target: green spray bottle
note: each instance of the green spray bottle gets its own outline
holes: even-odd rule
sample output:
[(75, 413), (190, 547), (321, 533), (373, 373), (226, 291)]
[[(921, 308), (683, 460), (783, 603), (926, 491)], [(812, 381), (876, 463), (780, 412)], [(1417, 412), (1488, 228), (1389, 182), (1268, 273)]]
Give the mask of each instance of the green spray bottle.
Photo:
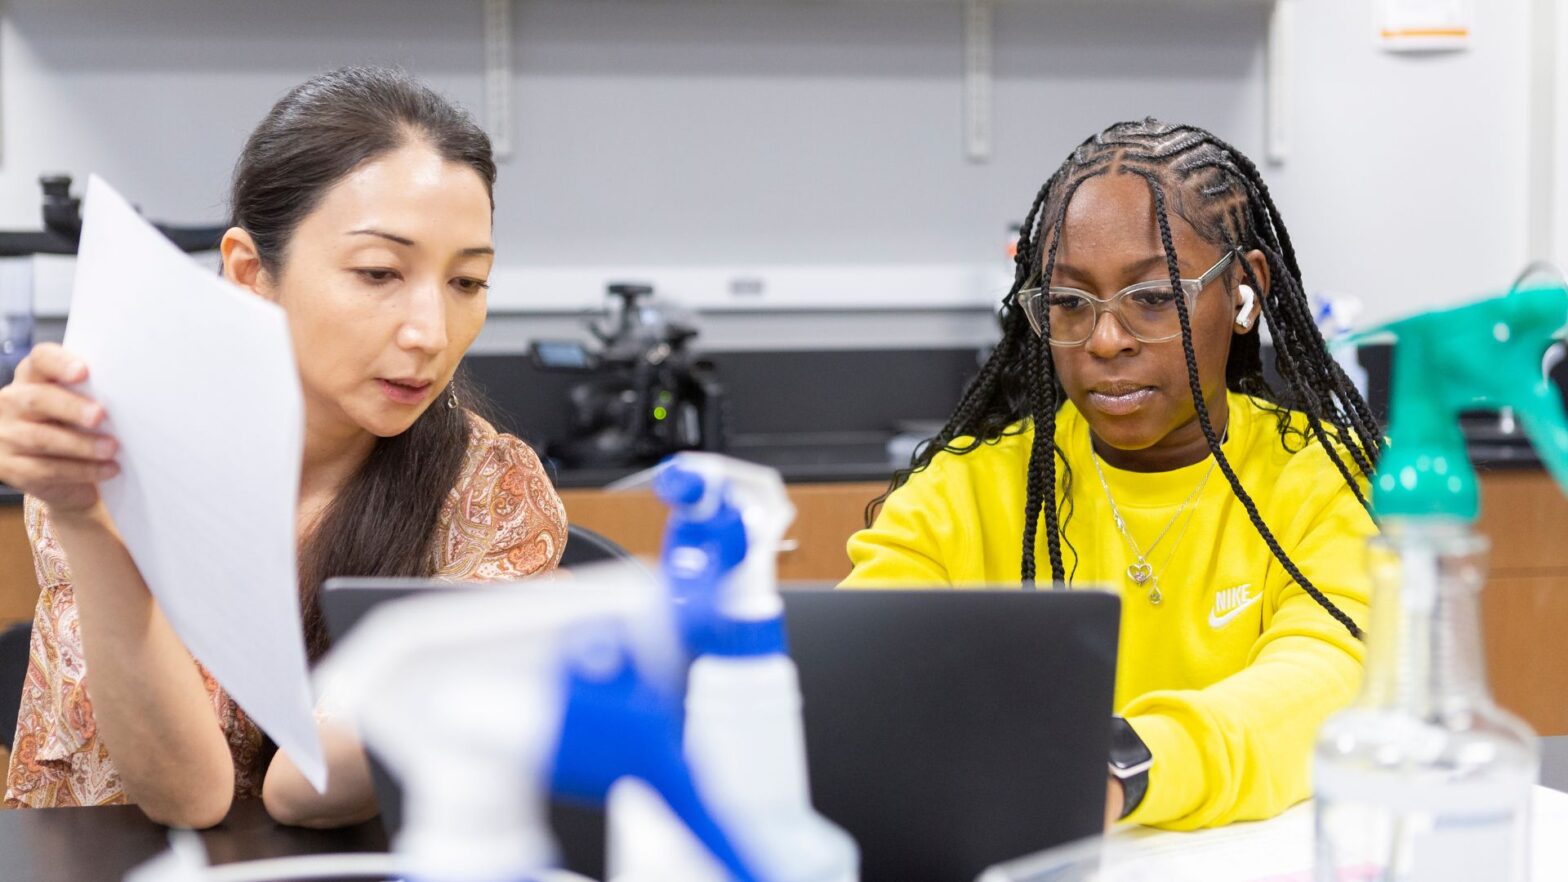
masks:
[(1546, 287), (1521, 290), (1457, 308), (1415, 315), (1360, 335), (1361, 341), (1394, 340), (1390, 426), (1373, 485), (1372, 504), (1383, 534), (1371, 544), (1369, 557), (1373, 584), (1364, 686), (1356, 705), (1328, 720), (1319, 734), (1315, 758), (1316, 882), (1475, 882), (1526, 882), (1529, 877), (1530, 800), (1540, 764), (1535, 735), (1526, 724), (1494, 704), (1487, 684), (1480, 631), (1479, 593), (1485, 579), (1488, 541), (1473, 530), (1479, 511), (1479, 490), (1459, 422), (1460, 411), (1511, 407), (1552, 477), (1568, 489), (1568, 421), (1559, 392), (1542, 374), (1543, 356), (1568, 325), (1568, 289)]

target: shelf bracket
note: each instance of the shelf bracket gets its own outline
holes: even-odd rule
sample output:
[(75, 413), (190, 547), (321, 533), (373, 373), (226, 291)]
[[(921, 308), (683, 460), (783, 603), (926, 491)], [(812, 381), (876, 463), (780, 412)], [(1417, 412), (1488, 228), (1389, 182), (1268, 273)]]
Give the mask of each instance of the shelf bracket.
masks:
[(989, 161), (992, 152), (993, 84), (993, 14), (994, 0), (964, 0), (964, 138), (966, 159), (975, 164)]
[(1265, 156), (1269, 162), (1277, 165), (1285, 163), (1289, 152), (1289, 133), (1288, 122), (1291, 64), (1291, 43), (1294, 36), (1295, 0), (1273, 0), (1270, 11), (1265, 50)]
[(493, 151), (497, 160), (509, 159), (512, 151), (511, 98), (512, 66), (511, 52), (512, 32), (512, 0), (483, 0), (483, 14), (485, 126), (491, 138)]

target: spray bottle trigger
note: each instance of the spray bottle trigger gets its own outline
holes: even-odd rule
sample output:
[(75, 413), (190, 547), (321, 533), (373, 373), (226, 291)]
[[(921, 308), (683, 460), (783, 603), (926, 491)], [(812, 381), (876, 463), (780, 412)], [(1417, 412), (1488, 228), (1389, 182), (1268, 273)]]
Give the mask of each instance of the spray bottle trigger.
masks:
[(1512, 404), (1520, 422), (1541, 460), (1560, 487), (1568, 492), (1568, 416), (1564, 410), (1561, 392), (1555, 383), (1548, 379), (1544, 379), (1532, 390)]
[(1568, 415), (1564, 409), (1562, 391), (1550, 375), (1554, 352), (1559, 353), (1556, 361), (1560, 361), (1563, 335), (1568, 331), (1568, 300), (1561, 285), (1513, 292), (1504, 298), (1507, 332), (1526, 340), (1538, 340), (1543, 350), (1524, 349), (1520, 355), (1530, 363), (1520, 366), (1521, 374), (1526, 368), (1539, 366), (1540, 373), (1535, 382), (1521, 383), (1509, 390), (1503, 403), (1513, 408), (1541, 460), (1561, 488), (1568, 492)]
[(691, 506), (700, 501), (706, 491), (706, 482), (700, 473), (681, 468), (677, 463), (671, 462), (655, 471), (652, 482), (655, 494), (667, 504), (674, 506)]
[(657, 792), (705, 848), (740, 882), (760, 882), (719, 823), (702, 801), (683, 754), (681, 739), (682, 712), (676, 697), (643, 678), (629, 657), (623, 654), (619, 667), (597, 663), (588, 668), (570, 662), (566, 671), (566, 705), (552, 779), (552, 792), (561, 797), (595, 806), (603, 806), (610, 787), (620, 778), (629, 776), (641, 779)]

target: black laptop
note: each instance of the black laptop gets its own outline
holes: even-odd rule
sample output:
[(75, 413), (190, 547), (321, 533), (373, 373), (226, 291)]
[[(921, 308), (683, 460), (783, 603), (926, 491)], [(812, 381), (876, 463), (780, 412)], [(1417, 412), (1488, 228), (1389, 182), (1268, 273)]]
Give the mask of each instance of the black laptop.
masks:
[[(1120, 600), (1102, 592), (942, 591), (848, 591), (797, 589), (783, 592), (790, 649), (800, 673), (813, 804), (852, 834), (861, 847), (862, 882), (972, 882), (985, 867), (1097, 833), (1102, 830)], [(332, 579), (323, 593), (324, 615), (334, 640), (348, 632), (370, 607), (414, 592), (463, 590), (449, 584), (433, 587), (383, 580)], [(603, 815), (569, 806), (555, 806), (551, 815), (569, 870), (603, 878)], [(378, 794), (390, 834), (400, 818), (396, 789), (378, 770)]]

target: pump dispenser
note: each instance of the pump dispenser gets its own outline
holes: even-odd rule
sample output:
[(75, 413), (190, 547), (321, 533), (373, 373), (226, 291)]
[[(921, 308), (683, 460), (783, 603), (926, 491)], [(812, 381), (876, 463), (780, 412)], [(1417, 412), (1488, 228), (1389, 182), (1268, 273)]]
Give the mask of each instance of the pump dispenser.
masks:
[[(654, 492), (673, 509), (663, 550), (663, 567), (687, 649), (694, 659), (688, 676), (685, 724), (685, 755), (702, 798), (733, 832), (740, 854), (765, 871), (767, 882), (856, 882), (859, 852), (849, 835), (814, 812), (810, 800), (797, 669), (787, 654), (782, 602), (777, 592), (776, 557), (794, 512), (777, 471), (713, 454), (681, 453), (666, 461), (653, 478)], [(618, 781), (609, 802), (609, 876), (616, 882), (725, 882), (730, 875), (682, 831), (641, 781)]]
[(1371, 545), (1370, 562), (1374, 585), (1368, 632), (1365, 684), (1356, 705), (1325, 723), (1316, 746), (1316, 881), (1373, 879), (1395, 882), (1525, 882), (1529, 877), (1529, 805), (1540, 762), (1535, 737), (1526, 724), (1496, 706), (1487, 687), (1479, 618), (1479, 592), (1485, 579), (1487, 540), (1472, 530), (1479, 513), (1479, 491), (1459, 423), (1460, 411), (1511, 407), (1558, 485), (1568, 488), (1568, 425), (1559, 391), (1542, 375), (1542, 355), (1568, 324), (1568, 289), (1553, 287), (1522, 290), (1450, 310), (1415, 315), (1359, 336), (1362, 342), (1391, 339), (1395, 342), (1389, 431), (1374, 480), (1372, 501), (1382, 534)]

